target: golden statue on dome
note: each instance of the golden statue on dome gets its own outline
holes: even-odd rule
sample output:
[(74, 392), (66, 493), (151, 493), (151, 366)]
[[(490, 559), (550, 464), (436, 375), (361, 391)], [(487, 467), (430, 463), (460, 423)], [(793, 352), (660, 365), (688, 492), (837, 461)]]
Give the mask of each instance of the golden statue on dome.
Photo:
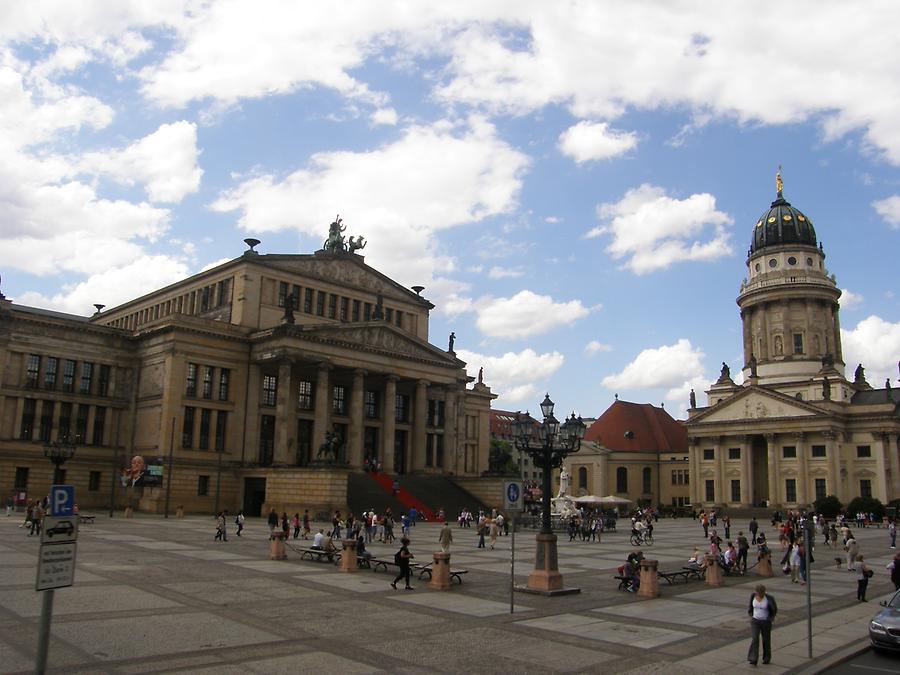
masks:
[(781, 165), (779, 165), (778, 170), (776, 174), (776, 180), (777, 198), (783, 198), (783, 182), (781, 172)]

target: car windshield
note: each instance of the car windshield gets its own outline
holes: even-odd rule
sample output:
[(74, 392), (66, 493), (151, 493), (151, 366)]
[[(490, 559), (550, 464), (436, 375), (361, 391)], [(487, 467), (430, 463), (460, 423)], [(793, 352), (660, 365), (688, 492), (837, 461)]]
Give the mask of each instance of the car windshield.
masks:
[(897, 591), (892, 597), (891, 599), (887, 601), (886, 606), (893, 608), (900, 609), (900, 591)]

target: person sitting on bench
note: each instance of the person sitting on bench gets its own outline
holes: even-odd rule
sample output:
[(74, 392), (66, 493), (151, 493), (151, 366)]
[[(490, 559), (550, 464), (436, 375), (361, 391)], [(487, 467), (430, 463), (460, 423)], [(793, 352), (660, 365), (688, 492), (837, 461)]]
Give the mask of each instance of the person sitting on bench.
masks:
[(628, 561), (619, 569), (622, 577), (624, 590), (631, 592), (638, 592), (640, 585), (640, 576), (638, 572), (638, 567), (629, 555)]
[(314, 537), (313, 542), (311, 548), (317, 550), (324, 550), (324, 546), (325, 538), (324, 531), (321, 527)]
[(356, 550), (357, 558), (361, 560), (370, 560), (373, 556), (373, 554), (366, 550), (364, 536), (360, 535), (357, 539), (357, 545)]

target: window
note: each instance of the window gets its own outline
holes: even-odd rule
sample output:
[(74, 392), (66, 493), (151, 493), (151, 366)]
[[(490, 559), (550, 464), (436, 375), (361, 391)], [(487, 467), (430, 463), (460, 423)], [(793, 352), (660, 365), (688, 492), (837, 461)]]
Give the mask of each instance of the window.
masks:
[(443, 427), (444, 425), (444, 417), (445, 405), (444, 401), (429, 399), (427, 403), (427, 413), (426, 426)]
[(36, 409), (36, 401), (33, 399), (25, 399), (24, 404), (20, 433), (20, 440), (32, 440), (34, 434), (34, 430)]
[(814, 483), (815, 487), (815, 499), (818, 500), (823, 499), (827, 496), (826, 487), (826, 479), (822, 478), (817, 478)]
[(796, 446), (783, 446), (782, 450), (783, 458), (796, 458)]
[(89, 479), (88, 490), (94, 492), (99, 491), (101, 482), (101, 472), (97, 471), (90, 471), (89, 475)]
[(52, 426), (54, 411), (54, 401), (42, 401), (39, 433), (39, 439), (48, 443), (51, 439)]
[(96, 395), (104, 397), (108, 396), (108, 395), (111, 372), (111, 366), (107, 364), (101, 364), (99, 368), (99, 375)]
[(628, 493), (628, 475), (627, 468), (623, 467), (618, 467), (616, 471), (616, 492), (623, 493)]
[(285, 307), (287, 297), (288, 293), (289, 284), (286, 282), (279, 282), (278, 294), (277, 299), (277, 307)]
[(225, 449), (225, 443), (227, 424), (227, 411), (220, 411), (217, 412), (215, 435), (215, 450), (222, 453)]
[(434, 439), (435, 445), (435, 464), (438, 468), (442, 468), (444, 463), (444, 436), (441, 434), (436, 434)]
[(87, 436), (87, 426), (88, 422), (89, 406), (80, 404), (77, 408), (75, 427), (75, 434), (74, 443), (85, 443)]
[(862, 479), (858, 482), (860, 487), (859, 489), (860, 497), (867, 498), (872, 498), (872, 491), (871, 480), (866, 479)]
[(313, 382), (302, 380), (298, 382), (298, 408), (302, 410), (313, 410), (314, 406), (313, 389)]
[(228, 303), (228, 294), (230, 286), (230, 279), (226, 279), (219, 282), (218, 283), (217, 302), (217, 306), (222, 306)]
[(185, 392), (187, 397), (196, 397), (197, 387), (197, 364), (191, 363), (187, 363), (186, 380), (186, 388)]
[(37, 388), (39, 379), (41, 356), (32, 354), (27, 357), (26, 372), (26, 387), (33, 388)]
[(203, 450), (209, 450), (209, 442), (211, 421), (212, 411), (205, 408), (201, 410), (201, 415), (198, 445), (198, 449)]
[(185, 407), (184, 413), (182, 435), (182, 448), (191, 448), (193, 444), (193, 431), (195, 415), (195, 407)]
[(740, 480), (734, 479), (731, 482), (731, 502), (741, 502), (741, 497)]
[(44, 389), (50, 390), (54, 390), (56, 387), (58, 367), (59, 359), (54, 357), (48, 357), (44, 379)]
[(587, 490), (587, 467), (579, 467), (578, 472), (578, 489)]
[(273, 407), (276, 405), (277, 395), (277, 376), (273, 375), (264, 375), (263, 378), (262, 403), (263, 406)]
[(74, 378), (76, 367), (76, 362), (73, 360), (66, 360), (64, 363), (63, 371), (62, 392), (71, 393), (74, 391)]
[(703, 460), (710, 461), (715, 460), (715, 450), (712, 448), (705, 448), (703, 451)]
[(363, 306), (363, 321), (371, 321), (372, 307), (371, 303), (366, 302)]
[(201, 395), (203, 399), (212, 399), (212, 388), (213, 384), (214, 368), (210, 366), (204, 366), (201, 387)]
[(796, 486), (796, 479), (785, 479), (785, 498), (788, 503), (794, 503), (797, 501)]
[(688, 470), (682, 470), (672, 470), (672, 485), (689, 485), (689, 474)]
[(377, 461), (379, 453), (378, 434), (378, 429), (375, 427), (366, 426), (364, 429), (363, 441), (364, 457), (369, 459), (370, 463), (373, 463)]
[(352, 321), (357, 323), (360, 319), (360, 308), (361, 304), (359, 300), (352, 300)]
[(332, 411), (337, 414), (346, 414), (346, 401), (345, 397), (346, 389), (344, 386), (333, 386)]
[(304, 288), (304, 300), (303, 311), (308, 314), (312, 314), (313, 296), (314, 290), (310, 288)]
[(325, 305), (326, 293), (322, 291), (318, 291), (316, 299), (316, 314), (319, 316), (324, 316), (325, 312)]
[(729, 460), (741, 460), (741, 448), (728, 448), (728, 456)]
[(97, 407), (95, 410), (94, 422), (92, 432), (92, 444), (100, 446), (103, 445), (105, 428), (106, 407)]
[(871, 457), (871, 447), (867, 445), (857, 446), (857, 458), (867, 458)]
[(826, 457), (826, 446), (822, 445), (812, 445), (811, 448), (811, 456), (814, 458), (822, 458)]
[(219, 389), (218, 397), (220, 401), (228, 401), (229, 395), (230, 369), (224, 368), (220, 368)]
[(714, 480), (705, 480), (705, 501), (710, 502), (715, 502), (715, 484)]
[(652, 494), (652, 471), (649, 467), (645, 467), (642, 472), (642, 492), (645, 494)]
[(58, 425), (58, 435), (61, 439), (69, 436), (71, 431), (72, 417), (72, 403), (63, 402), (60, 406), (60, 415)]
[(401, 394), (397, 394), (395, 398), (395, 421), (398, 422), (405, 423), (409, 421), (409, 396)]
[(15, 472), (14, 487), (15, 491), (27, 491), (28, 482), (29, 468), (25, 467), (17, 467)]
[(803, 354), (803, 335), (799, 333), (795, 333), (793, 336), (793, 350), (795, 354)]
[(397, 310), (395, 320), (396, 324), (398, 327), (402, 327), (403, 314), (404, 314), (402, 310)]
[(80, 385), (79, 390), (81, 394), (90, 394), (92, 390), (93, 373), (94, 369), (94, 364), (89, 362), (82, 362)]
[(394, 310), (391, 308), (387, 308), (385, 311), (385, 319), (388, 324), (393, 323), (393, 318)]
[(198, 478), (197, 496), (207, 496), (209, 488), (209, 475), (199, 475)]
[(339, 314), (340, 321), (345, 322), (348, 320), (349, 300), (345, 297), (340, 298), (340, 316)]
[(378, 394), (374, 391), (364, 391), (364, 414), (366, 418), (373, 419), (378, 418)]
[(274, 455), (275, 425), (275, 417), (270, 415), (261, 415), (260, 434), (259, 461), (260, 466), (271, 466)]
[[(202, 289), (201, 294), (201, 311), (207, 311), (210, 307), (210, 288), (211, 287), (207, 286)], [(157, 308), (157, 313), (156, 317), (158, 318), (158, 305)]]
[(328, 318), (333, 319), (337, 319), (337, 305), (338, 297), (334, 294), (329, 294), (328, 314)]

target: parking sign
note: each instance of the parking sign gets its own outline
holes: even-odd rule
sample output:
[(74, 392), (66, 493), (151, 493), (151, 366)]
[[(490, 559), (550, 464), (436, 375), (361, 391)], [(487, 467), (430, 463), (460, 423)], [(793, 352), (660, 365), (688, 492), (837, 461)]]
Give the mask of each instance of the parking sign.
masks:
[(514, 481), (516, 482), (506, 482), (504, 486), (504, 508), (508, 511), (515, 511), (522, 510), (523, 506), (522, 491), (522, 486), (520, 482)]
[(50, 495), (50, 514), (55, 517), (72, 516), (75, 499), (75, 495), (74, 486), (68, 485), (52, 485)]

